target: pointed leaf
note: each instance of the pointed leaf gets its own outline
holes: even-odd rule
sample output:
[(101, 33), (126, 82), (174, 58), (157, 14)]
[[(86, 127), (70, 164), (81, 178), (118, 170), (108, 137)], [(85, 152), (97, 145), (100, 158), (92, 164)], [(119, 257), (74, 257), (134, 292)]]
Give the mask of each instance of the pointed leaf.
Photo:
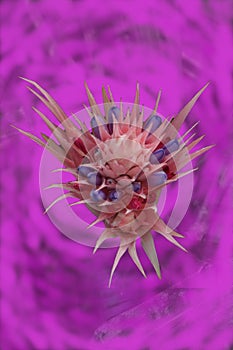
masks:
[(136, 90), (136, 91), (134, 103), (130, 117), (130, 124), (132, 125), (136, 125), (137, 119), (137, 117), (139, 113), (140, 94), (139, 89), (139, 84), (137, 81)]
[(44, 147), (47, 145), (44, 142), (34, 135), (28, 132), (22, 130), (22, 129), (15, 127), (17, 126), (12, 125), (10, 125), (21, 133), (25, 135), (31, 139), (38, 144)]
[(140, 271), (143, 275), (145, 278), (146, 276), (146, 275), (139, 259), (137, 254), (136, 247), (136, 242), (134, 242), (136, 241), (132, 242), (129, 246), (128, 250), (129, 254), (136, 265)]
[(117, 252), (112, 268), (109, 281), (109, 288), (111, 285), (111, 283), (113, 275), (118, 264), (121, 258), (124, 254), (128, 248), (128, 246), (126, 243), (124, 246), (120, 245), (120, 246)]
[(102, 115), (96, 102), (86, 82), (84, 83), (87, 94), (90, 105), (92, 110), (95, 115), (99, 115), (102, 116)]
[(185, 120), (187, 116), (197, 100), (210, 83), (208, 82), (205, 86), (198, 91), (195, 95), (183, 108), (174, 119), (172, 123), (173, 127), (178, 131)]
[(149, 232), (146, 233), (146, 234), (141, 237), (141, 240), (143, 248), (145, 252), (153, 266), (159, 278), (161, 279), (161, 274), (160, 267), (156, 251), (153, 238), (151, 233)]
[(181, 140), (178, 141), (180, 141), (186, 137), (200, 122), (199, 120), (198, 122), (197, 122), (189, 129), (181, 136)]
[(163, 135), (164, 135), (163, 140), (161, 141), (163, 141), (168, 138), (169, 139), (174, 139), (177, 134), (177, 133), (184, 122), (189, 113), (197, 100), (205, 89), (206, 89), (209, 84), (208, 82), (203, 88), (199, 90), (196, 94), (183, 108), (172, 121), (171, 123), (165, 131)]
[(197, 145), (197, 144), (206, 136), (204, 135), (198, 138), (188, 145), (187, 144), (187, 148), (189, 151)]
[(190, 156), (191, 160), (192, 160), (204, 153), (214, 147), (216, 145), (212, 145), (205, 147), (195, 152), (190, 154)]
[(95, 246), (93, 253), (94, 254), (103, 242), (107, 239), (116, 237), (115, 230), (107, 228), (102, 232), (102, 233), (100, 237), (98, 239)]
[(67, 118), (66, 114), (64, 112), (54, 99), (48, 94), (46, 90), (43, 89), (40, 85), (33, 81), (22, 77), (19, 77), (22, 79), (30, 83), (36, 87), (44, 96), (47, 100), (47, 101), (40, 95), (32, 89), (30, 87), (29, 90), (39, 98), (54, 114), (61, 123), (65, 121)]
[(166, 225), (161, 218), (157, 215), (157, 219), (155, 224), (153, 228), (154, 230), (162, 235), (168, 240), (175, 245), (186, 252), (188, 251), (176, 241), (173, 236), (177, 236), (177, 233)]
[(159, 90), (156, 101), (155, 107), (153, 111), (153, 114), (156, 115), (159, 103), (161, 96), (162, 91), (160, 90)]
[(45, 215), (55, 204), (64, 199), (70, 197), (74, 197), (70, 194), (72, 193), (66, 193), (60, 196), (56, 199), (48, 206), (44, 212)]

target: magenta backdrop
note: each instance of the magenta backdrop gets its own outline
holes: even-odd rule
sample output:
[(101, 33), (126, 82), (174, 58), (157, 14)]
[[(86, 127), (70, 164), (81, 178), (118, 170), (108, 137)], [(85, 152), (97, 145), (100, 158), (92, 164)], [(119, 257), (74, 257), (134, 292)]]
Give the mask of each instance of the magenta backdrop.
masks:
[[(79, 1), (1, 1), (1, 36), (2, 42), (1, 65), (1, 212), (1, 350), (66, 350), (119, 349), (147, 350), (151, 349), (180, 350), (232, 350), (233, 307), (232, 284), (233, 280), (232, 169), (233, 132), (232, 121), (232, 15), (232, 1), (209, 0), (167, 1), (130, 1), (100, 2), (91, 0)], [(162, 281), (157, 279), (143, 252), (138, 249), (149, 278), (144, 279), (126, 255), (119, 264), (111, 289), (107, 288), (109, 273), (116, 249), (101, 249), (94, 257), (91, 249), (68, 239), (55, 228), (43, 211), (39, 187), (39, 166), (42, 149), (11, 128), (10, 123), (36, 134), (47, 129), (31, 109), (32, 105), (45, 109), (26, 89), (26, 84), (17, 77), (23, 76), (37, 81), (52, 94), (68, 114), (78, 111), (87, 100), (83, 84), (86, 79), (100, 103), (102, 84), (110, 84), (116, 100), (132, 101), (137, 80), (141, 86), (141, 103), (153, 108), (155, 95), (161, 87), (163, 92), (159, 111), (165, 115), (176, 113), (188, 99), (210, 79), (211, 84), (200, 99), (188, 118), (187, 127), (199, 120), (198, 135), (206, 135), (200, 146), (216, 143), (216, 147), (195, 163), (199, 165), (199, 172), (195, 174), (195, 189), (190, 207), (178, 230), (186, 236), (183, 243), (190, 253), (184, 253), (156, 235), (158, 253), (162, 266)]]

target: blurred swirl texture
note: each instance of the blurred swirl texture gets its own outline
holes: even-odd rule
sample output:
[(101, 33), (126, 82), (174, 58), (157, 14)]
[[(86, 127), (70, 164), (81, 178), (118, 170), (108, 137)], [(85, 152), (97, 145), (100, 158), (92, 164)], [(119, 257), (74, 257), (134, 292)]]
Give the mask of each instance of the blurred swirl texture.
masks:
[[(144, 2), (136, 1), (98, 2), (92, 0), (68, 1), (10, 1), (2, 0), (1, 5), (1, 137), (0, 141), (1, 165), (1, 350), (66, 350), (119, 349), (152, 350), (156, 349), (175, 350), (232, 350), (233, 301), (233, 226), (232, 222), (233, 130), (232, 100), (233, 92), (232, 0), (151, 1)], [(122, 259), (111, 288), (107, 288), (109, 271), (114, 255), (112, 249), (104, 249), (93, 257), (91, 248), (73, 242), (60, 233), (43, 213), (39, 187), (39, 166), (42, 149), (10, 128), (10, 123), (34, 133), (47, 130), (31, 108), (32, 104), (47, 115), (48, 111), (27, 90), (18, 75), (35, 80), (55, 98), (68, 115), (81, 109), (87, 99), (83, 84), (86, 80), (101, 103), (101, 85), (110, 85), (116, 100), (133, 101), (136, 81), (141, 85), (141, 102), (146, 106), (153, 107), (155, 97), (159, 89), (163, 91), (159, 110), (165, 117), (176, 112), (208, 81), (212, 82), (187, 118), (186, 129), (199, 119), (198, 134), (207, 136), (201, 145), (215, 143), (216, 147), (194, 164), (200, 168), (195, 177), (195, 187), (191, 205), (178, 231), (185, 234), (185, 245), (190, 253), (185, 254), (155, 235), (156, 246), (163, 270), (161, 281), (156, 278), (147, 258), (142, 261), (149, 278), (143, 279), (127, 256)], [(175, 188), (169, 188), (171, 204), (175, 201)]]

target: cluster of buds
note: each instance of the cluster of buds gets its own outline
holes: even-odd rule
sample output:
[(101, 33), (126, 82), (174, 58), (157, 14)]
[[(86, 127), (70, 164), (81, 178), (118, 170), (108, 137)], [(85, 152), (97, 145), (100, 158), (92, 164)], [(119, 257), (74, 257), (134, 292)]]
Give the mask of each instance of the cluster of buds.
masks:
[(144, 108), (139, 105), (139, 85), (137, 84), (135, 100), (133, 106), (124, 111), (124, 103), (118, 104), (114, 102), (111, 91), (103, 89), (104, 111), (101, 111), (87, 85), (86, 89), (91, 109), (85, 107), (90, 119), (90, 127), (75, 116), (76, 124), (69, 118), (50, 95), (36, 83), (30, 80), (23, 79), (37, 88), (38, 92), (30, 87), (30, 91), (38, 97), (52, 112), (58, 120), (61, 125), (56, 125), (52, 122), (41, 112), (35, 108), (34, 109), (45, 122), (57, 140), (57, 143), (46, 135), (42, 134), (44, 141), (30, 133), (17, 129), (53, 153), (63, 164), (67, 171), (74, 175), (75, 179), (65, 184), (59, 184), (67, 191), (62, 197), (55, 200), (47, 209), (48, 210), (60, 199), (70, 197), (79, 199), (71, 205), (84, 203), (97, 218), (89, 227), (103, 220), (106, 227), (96, 243), (94, 251), (108, 238), (120, 237), (120, 245), (111, 270), (109, 285), (111, 284), (112, 277), (120, 259), (127, 250), (133, 261), (144, 276), (146, 276), (136, 251), (136, 241), (139, 237), (143, 247), (159, 278), (162, 277), (151, 231), (156, 231), (178, 247), (185, 249), (174, 237), (184, 237), (167, 226), (158, 214), (157, 206), (162, 188), (189, 173), (180, 171), (186, 164), (212, 147), (212, 145), (193, 152), (189, 152), (202, 140), (203, 136), (193, 140), (193, 135), (189, 136), (196, 124), (181, 137), (178, 132), (186, 117), (196, 101), (208, 84), (202, 88), (180, 112), (169, 121), (157, 113), (160, 96), (159, 92), (154, 110), (148, 116), (144, 116)]

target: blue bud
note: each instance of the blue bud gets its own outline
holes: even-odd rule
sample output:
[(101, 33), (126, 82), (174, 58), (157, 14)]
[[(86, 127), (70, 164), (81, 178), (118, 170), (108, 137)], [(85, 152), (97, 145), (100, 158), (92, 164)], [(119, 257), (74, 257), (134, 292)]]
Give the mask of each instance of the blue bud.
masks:
[(164, 157), (165, 153), (164, 149), (159, 149), (155, 151), (151, 154), (149, 161), (150, 159), (151, 164), (156, 164), (160, 162)]
[(162, 121), (161, 117), (160, 117), (157, 115), (151, 115), (143, 124), (143, 129), (147, 129), (148, 127), (148, 130), (151, 126), (150, 133), (152, 133), (161, 125)]
[(170, 140), (167, 144), (165, 144), (163, 148), (165, 152), (165, 155), (169, 155), (167, 154), (177, 151), (179, 148), (179, 143), (177, 139), (172, 139), (174, 140)]
[(99, 124), (102, 124), (107, 129), (105, 120), (101, 117), (100, 116), (96, 116), (96, 117), (92, 117), (91, 121), (90, 122), (93, 132), (93, 133), (96, 137), (100, 139), (101, 138), (100, 135), (99, 128), (97, 123), (96, 118), (98, 118)]
[(102, 176), (99, 172), (95, 171), (90, 173), (87, 175), (87, 181), (91, 184), (98, 186), (100, 186), (101, 185), (103, 180)]
[(134, 182), (132, 183), (133, 189), (133, 191), (136, 192), (140, 192), (141, 188), (141, 182)]
[(113, 115), (115, 116), (116, 120), (118, 120), (120, 115), (120, 109), (118, 107), (114, 106), (110, 108), (108, 112), (108, 124), (109, 122), (108, 127), (109, 133), (112, 134), (113, 132)]
[(119, 199), (120, 195), (120, 194), (117, 190), (113, 190), (109, 192), (108, 199), (111, 201), (115, 201)]
[(93, 190), (90, 192), (90, 196), (93, 201), (98, 202), (104, 201), (106, 199), (106, 195), (105, 192), (104, 192), (101, 190), (97, 191), (99, 190)]
[(89, 173), (95, 172), (95, 169), (91, 167), (82, 165), (80, 165), (77, 169), (79, 175), (86, 177), (87, 177)]
[(167, 178), (167, 177), (166, 173), (162, 171), (158, 172), (154, 171), (156, 172), (151, 173), (148, 177), (147, 179), (149, 186), (154, 187), (162, 184), (166, 182)]

